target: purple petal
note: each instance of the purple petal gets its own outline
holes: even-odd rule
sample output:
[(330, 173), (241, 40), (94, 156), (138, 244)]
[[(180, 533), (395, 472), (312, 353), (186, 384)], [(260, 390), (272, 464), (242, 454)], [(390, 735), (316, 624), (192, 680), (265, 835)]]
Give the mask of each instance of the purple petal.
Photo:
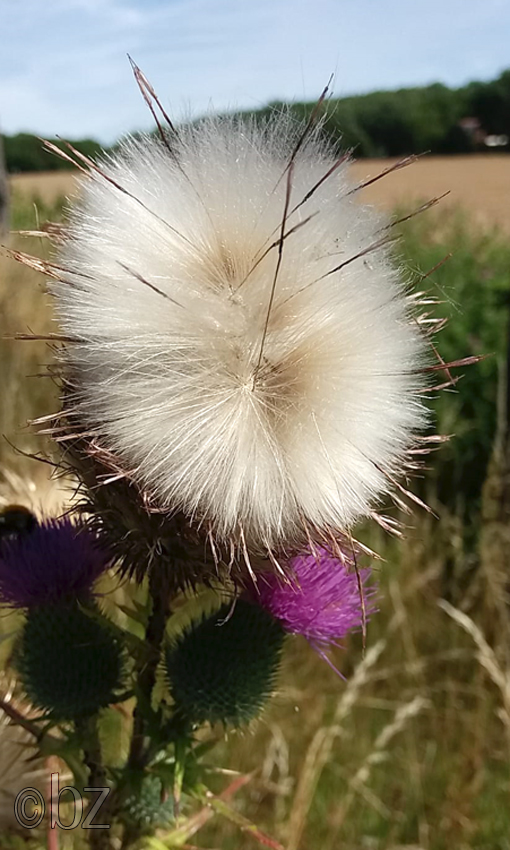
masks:
[(82, 524), (76, 524), (65, 518), (45, 520), (29, 531), (0, 541), (0, 600), (15, 607), (28, 608), (39, 605), (56, 603), (65, 598), (80, 598), (89, 594), (93, 583), (104, 571), (112, 560), (110, 554), (102, 548), (97, 536)]
[(315, 647), (329, 645), (342, 638), (349, 632), (362, 626), (365, 611), (367, 618), (375, 609), (375, 588), (365, 586), (372, 572), (367, 568), (356, 571), (352, 562), (348, 559), (341, 560), (332, 556), (326, 549), (318, 548), (315, 554), (307, 553), (294, 558), (289, 563), (292, 578), (285, 583), (276, 575), (260, 576), (258, 603), (279, 620), (287, 632), (304, 635)]

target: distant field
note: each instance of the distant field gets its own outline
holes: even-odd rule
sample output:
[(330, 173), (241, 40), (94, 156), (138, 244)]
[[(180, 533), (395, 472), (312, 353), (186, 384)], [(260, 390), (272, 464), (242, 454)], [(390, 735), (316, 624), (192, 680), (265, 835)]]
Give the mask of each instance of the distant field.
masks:
[(60, 172), (44, 172), (20, 174), (11, 176), (10, 181), (11, 190), (17, 193), (21, 193), (26, 196), (39, 198), (45, 204), (53, 204), (60, 196), (71, 194), (75, 188), (76, 178), (74, 172)]
[[(475, 224), (487, 228), (498, 226), (510, 234), (510, 156), (503, 154), (488, 155), (439, 157), (425, 156), (412, 165), (391, 174), (364, 190), (364, 198), (369, 202), (390, 209), (407, 204), (414, 199), (428, 199), (449, 191), (450, 195), (441, 202), (446, 205), (462, 206), (473, 216)], [(13, 188), (27, 195), (37, 195), (45, 203), (53, 203), (60, 195), (72, 193), (76, 182), (74, 174), (66, 172), (17, 175), (11, 178)], [(354, 164), (352, 170), (354, 178), (361, 181), (377, 174), (398, 161), (394, 159), (364, 159)]]
[[(484, 228), (498, 226), (510, 234), (510, 156), (496, 154), (492, 155), (440, 157), (425, 156), (410, 166), (394, 172), (366, 189), (364, 197), (370, 202), (392, 209), (396, 206), (405, 205), (412, 199), (426, 199), (438, 196), (449, 191), (449, 196), (441, 201), (442, 205), (462, 206), (472, 217), (475, 224)], [(381, 160), (361, 160), (354, 164), (353, 173), (357, 179), (362, 180), (374, 175), (398, 161), (394, 159)]]

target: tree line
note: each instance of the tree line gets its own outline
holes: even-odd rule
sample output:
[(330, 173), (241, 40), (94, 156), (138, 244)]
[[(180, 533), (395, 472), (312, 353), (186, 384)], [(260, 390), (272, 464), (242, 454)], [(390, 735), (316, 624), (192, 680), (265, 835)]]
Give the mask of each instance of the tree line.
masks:
[[(369, 94), (330, 99), (323, 106), (323, 132), (329, 139), (345, 148), (353, 148), (357, 157), (375, 157), (400, 156), (427, 151), (437, 154), (466, 153), (494, 149), (510, 152), (510, 68), (494, 80), (487, 82), (472, 82), (455, 90), (437, 82), (423, 87), (405, 88), (394, 91), (377, 91)], [(40, 171), (72, 168), (71, 164), (45, 150), (37, 137), (26, 132), (4, 138), (6, 166), (9, 172)], [(258, 120), (264, 120), (276, 110), (284, 109), (299, 119), (308, 119), (315, 103), (293, 103), (273, 102), (259, 110), (241, 114), (252, 115)], [(94, 157), (104, 149), (97, 141), (86, 139), (72, 143), (85, 155)]]
[[(505, 71), (495, 80), (488, 82), (472, 82), (462, 88), (452, 89), (438, 82), (425, 87), (407, 88), (394, 91), (379, 91), (367, 94), (328, 100), (323, 109), (323, 132), (335, 143), (340, 142), (343, 148), (353, 148), (357, 157), (376, 157), (401, 156), (428, 151), (435, 154), (468, 153), (490, 149), (510, 151), (510, 69)], [(265, 118), (274, 108), (288, 110), (298, 118), (307, 119), (314, 107), (314, 103), (297, 103), (289, 105), (276, 101), (254, 114)]]
[[(3, 137), (4, 145), (5, 165), (9, 173), (63, 170), (73, 170), (73, 164), (52, 153), (45, 148), (40, 138), (28, 133), (20, 133), (15, 135)], [(73, 141), (73, 145), (83, 154), (90, 157), (94, 157), (101, 153), (104, 149), (100, 143), (91, 139)], [(64, 150), (65, 146), (63, 141), (56, 139), (51, 139), (55, 145)]]

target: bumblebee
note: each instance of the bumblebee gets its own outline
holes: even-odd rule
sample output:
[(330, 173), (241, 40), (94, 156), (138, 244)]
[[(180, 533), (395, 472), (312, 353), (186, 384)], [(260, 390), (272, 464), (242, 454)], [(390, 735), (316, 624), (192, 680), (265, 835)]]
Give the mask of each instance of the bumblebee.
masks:
[(33, 530), (37, 524), (37, 520), (34, 514), (29, 510), (23, 506), (17, 505), (11, 505), (0, 511), (0, 541), (6, 538), (20, 536)]

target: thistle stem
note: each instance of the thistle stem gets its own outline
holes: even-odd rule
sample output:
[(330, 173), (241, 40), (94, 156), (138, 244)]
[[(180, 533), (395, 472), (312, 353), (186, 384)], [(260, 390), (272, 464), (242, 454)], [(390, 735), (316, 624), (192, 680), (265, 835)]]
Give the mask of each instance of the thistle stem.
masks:
[[(87, 787), (95, 789), (105, 788), (108, 784), (106, 770), (103, 762), (101, 746), (98, 730), (98, 717), (94, 716), (85, 720), (76, 722), (76, 729), (81, 734), (84, 757), (84, 763), (88, 770), (88, 783)], [(111, 791), (101, 808), (100, 817), (101, 823), (109, 824), (107, 828), (101, 829), (96, 827), (89, 830), (89, 843), (91, 850), (112, 850), (111, 833), (114, 810), (113, 794)]]
[[(149, 756), (149, 747), (146, 746), (147, 728), (145, 709), (150, 710), (152, 694), (156, 680), (157, 669), (167, 621), (170, 614), (169, 594), (169, 584), (163, 570), (155, 570), (151, 572), (149, 578), (149, 591), (152, 602), (152, 610), (147, 623), (145, 638), (146, 643), (150, 651), (148, 659), (138, 674), (138, 702), (133, 715), (133, 726), (130, 749), (127, 764), (127, 769), (135, 771), (143, 771), (146, 766)], [(125, 827), (121, 846), (121, 850), (128, 848), (139, 838), (138, 830), (131, 825)]]
[[(138, 682), (138, 692), (144, 705), (150, 707), (166, 625), (170, 612), (168, 580), (164, 571), (155, 569), (151, 572), (149, 580), (149, 591), (152, 601), (152, 610), (148, 620), (145, 637), (146, 642), (150, 650), (149, 659), (139, 673)], [(146, 730), (146, 722), (143, 709), (138, 704), (134, 711), (133, 722), (133, 730), (128, 765), (132, 769), (144, 769), (147, 759), (147, 752), (145, 744)]]
[(82, 744), (84, 756), (84, 763), (88, 770), (88, 777), (89, 787), (103, 787), (106, 783), (106, 772), (103, 764), (101, 748), (97, 725), (97, 717), (93, 717), (86, 720), (76, 722), (77, 731), (82, 735)]

